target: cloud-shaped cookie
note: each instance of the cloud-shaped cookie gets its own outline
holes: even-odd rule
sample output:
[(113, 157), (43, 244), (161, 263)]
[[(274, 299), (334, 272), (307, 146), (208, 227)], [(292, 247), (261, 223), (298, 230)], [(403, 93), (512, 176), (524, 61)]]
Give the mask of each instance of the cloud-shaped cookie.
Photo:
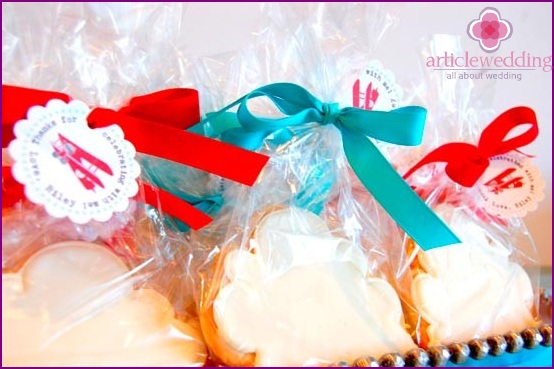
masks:
[(322, 219), (309, 212), (293, 208), (285, 208), (267, 214), (261, 219), (251, 240), (252, 252), (237, 250), (228, 253), (224, 260), (224, 280), (213, 304), (214, 320), (220, 336), (232, 349), (242, 353), (255, 353), (255, 361), (249, 364), (260, 366), (290, 366), (311, 365), (342, 360), (354, 360), (363, 355), (379, 356), (391, 352), (405, 352), (415, 346), (403, 325), (403, 317), (399, 299), (392, 287), (385, 280), (367, 277), (367, 262), (362, 252), (346, 240), (332, 236)]
[(196, 329), (175, 319), (172, 307), (164, 297), (153, 290), (145, 289), (135, 290), (130, 283), (129, 270), (115, 255), (101, 246), (83, 242), (74, 241), (56, 244), (43, 249), (30, 258), (18, 273), (7, 273), (2, 275), (2, 364), (9, 366), (202, 366), (205, 360), (205, 348)]
[(467, 341), (474, 338), (506, 333), (511, 330), (518, 331), (536, 324), (532, 314), (533, 300), (534, 296), (531, 282), (525, 271), (517, 264), (509, 260), (510, 251), (488, 235), (486, 230), (466, 215), (449, 205), (441, 205), (435, 209), (461, 239), (462, 243), (418, 253), (418, 260), (425, 272), (414, 276), (411, 292), (415, 307), (428, 324), (427, 333), (430, 345)]

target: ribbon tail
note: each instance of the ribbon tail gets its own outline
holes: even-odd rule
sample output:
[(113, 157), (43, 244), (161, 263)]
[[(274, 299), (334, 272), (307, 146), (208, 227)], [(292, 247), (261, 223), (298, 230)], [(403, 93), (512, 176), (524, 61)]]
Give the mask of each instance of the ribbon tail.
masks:
[(423, 250), (427, 250), (461, 242), (456, 236), (445, 224), (419, 197), (408, 185), (394, 169), (375, 146), (368, 138), (351, 133), (347, 130), (343, 130), (342, 135), (345, 154), (353, 170), (362, 183), (394, 220)]
[[(135, 144), (137, 151), (164, 158), (215, 174), (234, 181), (250, 186), (254, 184), (269, 158), (263, 155), (252, 152), (218, 141), (184, 131), (168, 132), (169, 135), (158, 134), (161, 130), (151, 130), (144, 126), (140, 129), (146, 129), (150, 134), (149, 138), (143, 134), (136, 134), (136, 130), (130, 134), (124, 129), (127, 138)], [(168, 148), (179, 148), (179, 151), (168, 150)]]
[(209, 172), (245, 185), (253, 185), (270, 157), (186, 131), (177, 129), (151, 121), (139, 119), (115, 112), (108, 109), (97, 108), (89, 114), (88, 119), (90, 125), (95, 128), (108, 126), (116, 122), (124, 132), (125, 138), (133, 144), (138, 152), (158, 157)]
[(160, 204), (163, 209), (163, 212), (180, 220), (195, 230), (197, 230), (205, 226), (211, 222), (212, 218), (188, 203), (175, 196), (170, 193), (144, 182), (141, 183), (143, 191), (142, 195), (145, 202), (152, 206), (158, 208)]

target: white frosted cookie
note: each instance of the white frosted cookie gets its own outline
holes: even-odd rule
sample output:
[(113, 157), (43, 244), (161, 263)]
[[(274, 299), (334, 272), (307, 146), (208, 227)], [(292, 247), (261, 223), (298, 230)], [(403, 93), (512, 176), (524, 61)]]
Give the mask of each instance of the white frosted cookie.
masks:
[[(344, 239), (333, 237), (322, 219), (309, 212), (293, 208), (284, 208), (265, 215), (258, 224), (251, 240), (252, 251), (236, 250), (230, 252), (224, 257), (222, 283), (213, 303), (213, 319), (218, 337), (224, 344), (215, 345), (215, 353), (228, 365), (283, 366), (315, 365), (342, 360), (351, 362), (363, 355), (381, 356), (386, 353), (397, 352), (404, 353), (415, 346), (403, 325), (403, 317), (399, 299), (392, 287), (382, 279), (368, 277), (368, 267), (365, 255), (355, 246)], [(232, 361), (238, 357), (243, 361)]]
[(18, 273), (7, 273), (2, 275), (2, 365), (8, 366), (202, 366), (205, 360), (206, 352), (198, 331), (187, 324), (175, 319), (173, 309), (165, 297), (150, 289), (135, 290), (125, 277), (129, 270), (115, 255), (103, 247), (95, 244), (74, 241), (56, 244), (45, 248), (29, 258)]
[(532, 309), (534, 296), (531, 282), (525, 271), (517, 264), (509, 260), (509, 251), (496, 240), (489, 237), (486, 230), (462, 212), (449, 205), (440, 205), (435, 210), (438, 215), (442, 217), (463, 243), (434, 249), (424, 252), (419, 249), (417, 259), (424, 271), (416, 275), (412, 283), (411, 294), (414, 305), (418, 312), (429, 325), (426, 331), (429, 345), (444, 344), (467, 341), (474, 338), (485, 338), (490, 335), (503, 334), (511, 330), (518, 331), (536, 324), (532, 314)]

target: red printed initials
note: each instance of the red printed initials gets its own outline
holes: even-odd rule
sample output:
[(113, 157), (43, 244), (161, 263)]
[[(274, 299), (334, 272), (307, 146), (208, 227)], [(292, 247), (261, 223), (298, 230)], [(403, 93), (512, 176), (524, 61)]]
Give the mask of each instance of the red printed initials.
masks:
[(485, 184), (489, 191), (495, 193), (493, 194), (498, 194), (502, 192), (507, 189), (520, 188), (523, 186), (522, 177), (513, 177), (512, 173), (516, 171), (516, 168), (508, 168), (487, 182)]
[(97, 186), (104, 188), (105, 186), (95, 173), (99, 170), (113, 177), (113, 171), (106, 163), (84, 150), (61, 134), (58, 134), (59, 139), (54, 143), (52, 145), (54, 149), (53, 155), (60, 160), (61, 164), (68, 164), (85, 189), (94, 191)]
[(353, 86), (353, 107), (360, 108), (367, 110), (373, 110), (377, 101), (379, 97), (379, 93), (377, 87), (374, 89), (371, 81), (366, 88), (365, 93), (360, 91), (360, 79), (357, 79)]

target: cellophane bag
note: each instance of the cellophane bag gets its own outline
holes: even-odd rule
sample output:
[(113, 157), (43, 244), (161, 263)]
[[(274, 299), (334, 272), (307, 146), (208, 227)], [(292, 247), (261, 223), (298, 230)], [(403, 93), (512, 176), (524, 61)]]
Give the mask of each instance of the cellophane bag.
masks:
[(8, 208), (2, 208), (2, 318), (3, 366), (174, 366), (199, 366), (205, 362), (205, 349), (197, 323), (190, 314), (191, 294), (186, 283), (179, 276), (183, 269), (176, 267), (181, 249), (185, 246), (180, 236), (173, 234), (164, 227), (160, 212), (132, 198), (126, 211), (114, 214), (107, 222), (92, 221), (85, 224), (78, 224), (49, 215), (42, 206), (22, 200)]
[[(400, 300), (390, 281), (396, 271), (389, 261), (389, 254), (402, 251), (402, 239), (386, 213), (362, 185), (352, 171), (343, 151), (341, 134), (335, 126), (309, 120), (262, 136), (254, 129), (241, 135), (230, 135), (237, 126), (237, 114), (222, 111), (207, 116), (200, 128), (206, 134), (240, 143), (270, 156), (270, 161), (253, 187), (248, 189), (222, 183), (224, 205), (217, 219), (201, 231), (191, 233), (190, 239), (199, 262), (198, 306), (202, 330), (214, 362), (234, 366), (284, 366), (323, 365), (335, 362), (356, 362), (360, 365), (390, 364), (402, 362), (415, 363), (420, 352), (406, 331)], [(258, 34), (249, 48), (239, 55), (222, 55), (204, 58), (196, 62), (198, 85), (211, 95), (204, 100), (217, 109), (264, 83), (290, 81), (307, 86), (310, 91), (328, 101), (336, 101), (341, 72), (351, 67), (349, 50), (356, 50), (352, 38), (341, 33), (346, 22), (353, 22), (359, 30), (371, 30), (368, 39), (378, 39), (385, 23), (394, 21), (394, 13), (380, 5), (358, 4), (311, 4), (302, 9), (308, 13), (287, 12), (288, 6), (269, 5), (272, 17), (268, 27)], [(242, 100), (238, 113), (248, 104), (252, 112), (274, 118), (282, 115), (265, 102)], [(270, 89), (284, 86), (272, 84), (253, 92), (252, 96), (261, 96)], [(283, 13), (303, 21), (287, 21)], [(268, 126), (276, 123), (269, 118)]]
[[(171, 231), (178, 228), (165, 213), (156, 194), (151, 206), (144, 203), (144, 183), (149, 174), (136, 163), (128, 168), (135, 189), (126, 202), (109, 216), (76, 221), (29, 200), (30, 190), (23, 190), (10, 173), (14, 162), (13, 151), (3, 150), (2, 276), (2, 364), (9, 366), (202, 366), (206, 358), (206, 351), (194, 312), (195, 308), (187, 273), (186, 244), (181, 234)], [(2, 83), (63, 92), (94, 106), (118, 107), (135, 95), (180, 84), (182, 62), (186, 62), (180, 55), (179, 34), (185, 7), (181, 4), (130, 4), (70, 3), (31, 4), (5, 3), (2, 7), (3, 64)], [(93, 178), (101, 178), (99, 169), (71, 167), (71, 156), (90, 154), (74, 150), (76, 146), (63, 140), (51, 144), (59, 150), (58, 155), (48, 156), (44, 162), (62, 164), (69, 174), (63, 188), (69, 192), (81, 185), (100, 193), (104, 190), (91, 182)], [(190, 189), (197, 188), (201, 180), (195, 177)], [(50, 191), (50, 195), (63, 200), (61, 194)], [(57, 170), (53, 167), (42, 168), (44, 173)], [(3, 104), (3, 111), (12, 108)]]
[[(165, 88), (186, 87), (191, 85), (189, 54), (193, 52), (189, 47), (186, 33), (187, 3), (162, 4), (152, 3), (75, 3), (25, 4), (5, 3), (3, 7), (3, 84), (63, 92), (90, 105), (111, 108), (124, 106), (131, 97), (146, 94)], [(220, 205), (220, 199), (217, 192), (219, 182), (204, 172), (195, 168), (139, 154), (138, 159), (144, 172), (152, 183), (191, 203), (202, 211), (215, 215)], [(180, 221), (168, 223), (171, 227), (181, 231), (189, 228)]]
[[(537, 274), (538, 254), (532, 238), (520, 216), (501, 216), (485, 207), (483, 197), (490, 189), (483, 189), (486, 183), (492, 184), (491, 172), (487, 172), (474, 184), (459, 184), (451, 173), (457, 172), (463, 178), (470, 166), (493, 162), (495, 144), (499, 148), (503, 142), (493, 142), (491, 152), (486, 154), (484, 130), (503, 130), (498, 128), (487, 127), (497, 115), (490, 107), (494, 85), (465, 79), (454, 79), (441, 72), (428, 72), (423, 98), (429, 110), (427, 137), (422, 149), (411, 157), (400, 155), (396, 157), (398, 167), (405, 173), (434, 148), (453, 142), (463, 142), (481, 146), (454, 152), (457, 162), (467, 160), (463, 167), (448, 164), (450, 159), (446, 156), (435, 156), (415, 171), (410, 171), (407, 180), (434, 211), (447, 223), (460, 239), (461, 243), (424, 251), (409, 236), (404, 236), (404, 252), (399, 260), (395, 260), (395, 279), (405, 308), (408, 328), (416, 341), (423, 348), (435, 347), (434, 351), (439, 352), (441, 348), (447, 351), (443, 365), (452, 353), (452, 362), (459, 364), (464, 363), (470, 352), (466, 343), (471, 345), (471, 357), (481, 359), (487, 355), (498, 356), (505, 351), (516, 352), (523, 346), (519, 333), (524, 337), (526, 348), (534, 348), (543, 339), (536, 329), (539, 324), (539, 279)], [(458, 37), (437, 34), (430, 39), (424, 50), (423, 59), (432, 55), (435, 50), (446, 50), (456, 55), (462, 51)], [(509, 155), (519, 160), (526, 157), (512, 151)], [(523, 119), (520, 123), (532, 123)]]

